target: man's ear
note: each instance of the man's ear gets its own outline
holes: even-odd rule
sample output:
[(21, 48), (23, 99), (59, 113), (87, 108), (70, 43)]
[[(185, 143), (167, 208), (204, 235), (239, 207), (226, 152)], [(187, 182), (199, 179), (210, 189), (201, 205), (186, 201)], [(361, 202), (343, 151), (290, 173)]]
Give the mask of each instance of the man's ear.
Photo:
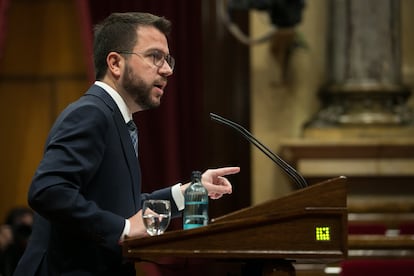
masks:
[(113, 76), (118, 77), (120, 76), (123, 69), (124, 64), (123, 64), (125, 59), (118, 53), (116, 52), (110, 52), (107, 56), (106, 62), (107, 62), (108, 67), (108, 71), (110, 71)]

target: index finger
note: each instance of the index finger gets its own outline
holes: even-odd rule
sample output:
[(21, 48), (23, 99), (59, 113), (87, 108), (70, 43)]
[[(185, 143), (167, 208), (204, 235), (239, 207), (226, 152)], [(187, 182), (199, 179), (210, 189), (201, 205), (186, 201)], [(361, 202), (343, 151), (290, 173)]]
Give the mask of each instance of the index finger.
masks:
[(235, 174), (239, 172), (240, 172), (240, 167), (224, 167), (222, 168), (214, 169), (214, 173), (217, 175), (221, 176)]

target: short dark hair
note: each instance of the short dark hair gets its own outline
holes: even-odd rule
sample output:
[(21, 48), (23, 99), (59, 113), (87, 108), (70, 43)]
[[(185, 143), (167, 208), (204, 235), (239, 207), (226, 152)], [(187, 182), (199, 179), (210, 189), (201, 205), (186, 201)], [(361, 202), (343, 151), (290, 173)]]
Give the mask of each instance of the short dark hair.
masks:
[(117, 52), (122, 51), (131, 51), (138, 39), (136, 31), (139, 26), (153, 26), (168, 37), (171, 30), (171, 22), (163, 17), (160, 17), (149, 13), (131, 12), (126, 13), (113, 13), (106, 18), (101, 23), (96, 25), (94, 29), (94, 58), (95, 74), (96, 80), (102, 79), (106, 73), (107, 69), (106, 58), (109, 53), (113, 51)]

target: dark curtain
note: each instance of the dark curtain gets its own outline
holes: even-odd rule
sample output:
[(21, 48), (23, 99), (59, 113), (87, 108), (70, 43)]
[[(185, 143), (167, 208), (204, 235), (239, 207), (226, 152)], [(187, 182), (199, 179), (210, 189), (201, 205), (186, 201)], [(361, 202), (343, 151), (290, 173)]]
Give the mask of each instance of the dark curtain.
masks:
[(163, 0), (140, 1), (120, 0), (116, 1), (104, 0), (90, 0), (89, 4), (91, 23), (96, 24), (113, 12), (139, 11), (151, 13), (168, 18), (173, 24), (172, 32), (169, 38), (170, 53), (176, 58), (176, 66), (174, 74), (170, 79), (160, 107), (156, 109), (138, 113), (134, 118), (138, 125), (139, 137), (139, 152), (141, 165), (143, 173), (143, 191), (148, 192), (173, 184), (179, 181), (188, 181), (192, 170), (203, 170), (199, 150), (202, 145), (201, 117), (206, 115), (201, 113), (202, 102), (201, 79), (201, 2), (192, 0), (179, 1)]

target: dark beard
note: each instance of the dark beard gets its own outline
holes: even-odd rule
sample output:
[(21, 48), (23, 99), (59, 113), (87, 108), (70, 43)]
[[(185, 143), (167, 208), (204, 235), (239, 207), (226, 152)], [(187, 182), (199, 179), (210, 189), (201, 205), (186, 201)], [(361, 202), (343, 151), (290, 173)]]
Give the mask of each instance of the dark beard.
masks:
[(159, 106), (159, 102), (153, 102), (150, 96), (152, 85), (147, 85), (141, 78), (137, 78), (132, 75), (132, 71), (129, 66), (126, 66), (126, 71), (122, 78), (123, 89), (134, 99), (135, 103), (139, 105), (143, 109), (151, 109)]

